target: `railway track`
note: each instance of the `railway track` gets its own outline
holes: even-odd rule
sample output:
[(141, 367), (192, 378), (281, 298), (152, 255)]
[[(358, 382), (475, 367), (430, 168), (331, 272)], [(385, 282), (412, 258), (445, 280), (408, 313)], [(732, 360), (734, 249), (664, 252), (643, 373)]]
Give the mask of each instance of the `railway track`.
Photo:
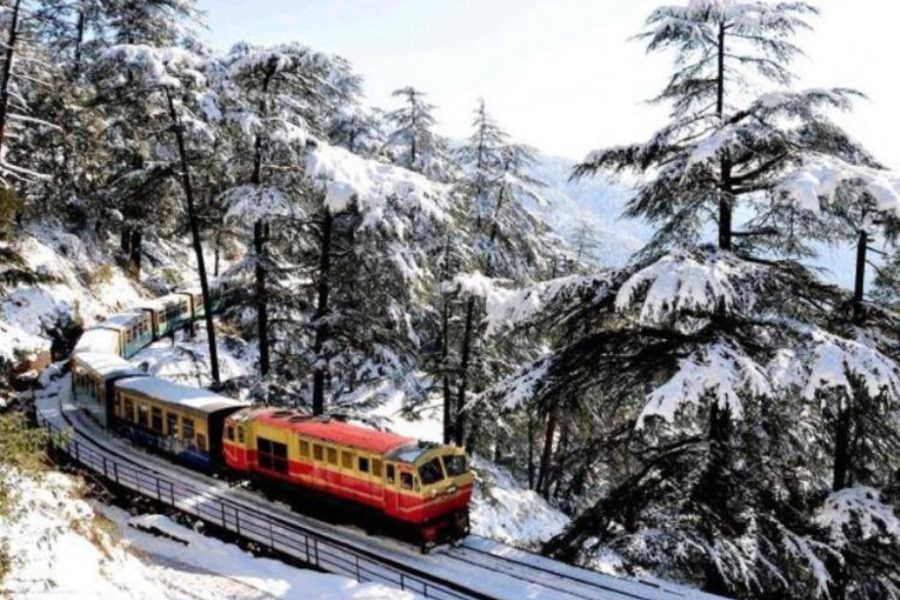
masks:
[(439, 548), (427, 556), (419, 553), (417, 549), (391, 539), (371, 536), (354, 527), (336, 525), (312, 519), (227, 482), (175, 465), (107, 434), (71, 402), (68, 375), (59, 381), (59, 393), (38, 400), (38, 422), (56, 430), (71, 430), (71, 437), (64, 448), (73, 459), (101, 476), (218, 527), (329, 572), (353, 577), (361, 581), (374, 581), (410, 590), (430, 598), (503, 598), (629, 600), (710, 600), (713, 596), (673, 584), (618, 578), (557, 562), (476, 536), (469, 536), (460, 546)]

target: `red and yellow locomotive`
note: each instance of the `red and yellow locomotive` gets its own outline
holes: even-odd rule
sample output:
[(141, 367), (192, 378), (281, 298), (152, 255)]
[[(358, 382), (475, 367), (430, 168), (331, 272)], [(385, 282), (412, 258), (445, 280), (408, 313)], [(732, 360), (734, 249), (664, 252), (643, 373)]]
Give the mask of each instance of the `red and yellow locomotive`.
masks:
[(284, 481), (308, 491), (364, 506), (387, 518), (414, 528), (426, 543), (460, 537), (468, 531), (468, 505), (472, 493), (473, 479), (463, 449), (419, 442), (414, 439), (375, 430), (325, 417), (313, 417), (296, 411), (267, 408), (239, 410), (226, 418), (222, 451), (225, 464), (231, 471)]
[[(150, 343), (204, 316), (198, 293), (188, 292), (168, 295), (137, 310), (115, 316), (84, 333), (72, 354), (73, 396), (103, 426), (182, 463), (209, 473), (222, 469), (262, 482), (291, 483), (296, 491), (368, 511), (413, 531), (424, 544), (460, 537), (468, 531), (468, 508), (474, 480), (463, 449), (432, 444), (334, 419), (308, 416), (297, 411), (259, 408), (203, 390), (164, 381), (135, 370), (126, 360)], [(220, 312), (237, 288), (218, 285), (211, 309)]]

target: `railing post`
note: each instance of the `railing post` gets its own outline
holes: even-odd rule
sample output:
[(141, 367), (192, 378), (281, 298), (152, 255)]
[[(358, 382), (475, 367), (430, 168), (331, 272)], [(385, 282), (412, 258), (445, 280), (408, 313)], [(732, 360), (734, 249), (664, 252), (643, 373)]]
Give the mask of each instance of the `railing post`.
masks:
[(104, 478), (108, 479), (107, 468), (107, 463), (106, 458), (105, 456), (101, 456), (102, 461), (102, 465)]
[(172, 507), (176, 507), (176, 505), (174, 495), (174, 484), (170, 480), (169, 484), (170, 490), (170, 495), (171, 505)]
[(114, 479), (117, 485), (119, 484), (119, 479), (117, 463), (113, 461), (113, 469)]
[(72, 446), (74, 450), (74, 455), (76, 462), (81, 462), (80, 457), (79, 445), (77, 441), (73, 442)]
[(272, 521), (268, 519), (270, 548), (274, 550), (274, 541), (273, 530)]
[(239, 511), (237, 507), (234, 508), (236, 533), (240, 536), (241, 535), (240, 528), (239, 515)]
[(225, 511), (225, 507), (224, 503), (220, 501), (221, 516), (222, 522), (222, 526), (227, 532), (226, 518)]
[(156, 484), (157, 499), (160, 503), (162, 502), (161, 497), (161, 483), (160, 479), (157, 477), (155, 478)]
[(400, 584), (401, 590), (405, 590), (406, 589), (405, 584), (405, 574), (402, 572), (400, 572)]
[(356, 572), (356, 576), (357, 582), (361, 582), (360, 575), (360, 571), (359, 556), (358, 554), (354, 554), (355, 560)]

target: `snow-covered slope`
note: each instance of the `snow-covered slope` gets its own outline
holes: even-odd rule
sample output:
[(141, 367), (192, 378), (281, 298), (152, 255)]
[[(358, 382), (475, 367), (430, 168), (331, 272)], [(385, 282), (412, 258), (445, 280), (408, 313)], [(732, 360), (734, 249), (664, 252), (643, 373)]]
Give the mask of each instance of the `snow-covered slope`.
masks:
[(180, 600), (188, 598), (202, 600), (252, 600), (271, 599), (364, 600), (413, 599), (416, 595), (377, 584), (361, 584), (347, 578), (294, 568), (278, 561), (254, 557), (235, 546), (210, 538), (159, 515), (132, 516), (120, 509), (81, 500), (78, 481), (60, 473), (51, 472), (39, 477), (7, 469), (0, 475), (9, 488), (16, 491), (9, 516), (0, 517), (0, 547), (10, 559), (8, 571), (0, 584), (0, 598), (34, 600), (52, 597), (70, 600)]

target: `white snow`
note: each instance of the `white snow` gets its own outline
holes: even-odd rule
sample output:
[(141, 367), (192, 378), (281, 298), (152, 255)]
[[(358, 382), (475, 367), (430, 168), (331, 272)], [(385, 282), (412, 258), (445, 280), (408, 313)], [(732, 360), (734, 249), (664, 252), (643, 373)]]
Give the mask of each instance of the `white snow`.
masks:
[(676, 413), (688, 405), (699, 405), (704, 398), (710, 398), (721, 408), (730, 410), (732, 418), (740, 419), (743, 415), (742, 395), (760, 396), (768, 394), (771, 390), (766, 369), (743, 354), (721, 343), (711, 346), (680, 361), (679, 369), (673, 377), (649, 395), (638, 420), (638, 425), (642, 426), (646, 418), (653, 415), (672, 421)]
[[(357, 582), (349, 578), (294, 568), (275, 560), (255, 557), (232, 544), (227, 544), (176, 523), (163, 515), (144, 515), (132, 517), (117, 508), (102, 507), (103, 513), (120, 526), (125, 545), (143, 554), (162, 557), (181, 566), (180, 571), (198, 570), (220, 574), (272, 598), (332, 600), (344, 599), (363, 600), (417, 599), (415, 594), (379, 584)], [(173, 568), (164, 564), (156, 569), (171, 577)], [(156, 537), (146, 530), (163, 533), (167, 537)]]
[(183, 385), (148, 376), (125, 379), (116, 382), (116, 388), (132, 391), (180, 405), (192, 409), (200, 411), (211, 411), (218, 410), (223, 408), (249, 406), (249, 403), (236, 401), (201, 388)]
[(391, 165), (363, 158), (344, 149), (319, 142), (314, 150), (309, 152), (306, 165), (308, 177), (319, 184), (325, 195), (325, 206), (334, 213), (342, 212), (355, 202), (363, 215), (363, 227), (376, 227), (385, 219), (389, 199), (396, 201), (407, 211), (421, 213), (435, 221), (445, 221), (447, 217), (442, 205), (442, 198), (449, 193), (447, 186), (433, 182), (419, 174)]
[(291, 203), (278, 188), (267, 186), (244, 185), (232, 189), (224, 194), (225, 205), (229, 207), (225, 218), (234, 220), (240, 223), (252, 223), (264, 218), (292, 216), (298, 214), (298, 208)]
[(856, 376), (862, 380), (869, 395), (873, 398), (886, 391), (893, 397), (900, 395), (900, 373), (892, 360), (875, 349), (857, 341), (838, 337), (818, 329), (807, 329), (798, 347), (781, 349), (768, 367), (774, 386), (786, 390), (799, 389), (805, 398), (813, 399), (820, 390), (837, 389), (849, 395), (853, 393), (850, 375)]
[(802, 209), (818, 214), (825, 208), (836, 205), (842, 201), (841, 192), (846, 191), (852, 186), (856, 193), (865, 192), (871, 195), (878, 211), (900, 217), (900, 176), (888, 171), (853, 165), (829, 156), (819, 155), (808, 159), (799, 167), (786, 175), (775, 191), (791, 199)]
[(748, 310), (756, 302), (756, 290), (744, 280), (756, 274), (756, 267), (726, 254), (711, 253), (700, 258), (680, 251), (665, 256), (631, 276), (621, 287), (616, 298), (616, 308), (620, 311), (637, 309), (641, 323), (654, 325), (666, 322), (679, 313), (699, 312), (709, 314), (721, 307), (728, 311)]
[(14, 493), (11, 514), (0, 518), (0, 547), (5, 545), (7, 554), (12, 559), (11, 570), (3, 580), (0, 595), (21, 600), (43, 600), (49, 596), (77, 600), (93, 600), (97, 598), (131, 600), (155, 600), (172, 597), (138, 559), (113, 543), (109, 536), (95, 527), (93, 510), (85, 501), (78, 499), (73, 480), (59, 473), (49, 473), (39, 479), (6, 469), (0, 476)]
[(832, 541), (840, 547), (844, 546), (852, 539), (863, 541), (876, 537), (888, 537), (900, 542), (900, 522), (892, 506), (881, 501), (881, 493), (872, 487), (859, 486), (843, 489), (831, 494), (816, 514), (815, 521), (829, 531)]
[(566, 515), (553, 508), (534, 491), (523, 488), (506, 470), (491, 462), (474, 456), (471, 464), (477, 477), (470, 510), (472, 533), (522, 548), (534, 549), (561, 532), (570, 521)]
[[(0, 596), (26, 600), (42, 600), (50, 596), (75, 600), (182, 600), (187, 597), (208, 600), (314, 599), (319, 600), (410, 600), (419, 596), (380, 584), (360, 583), (348, 578), (295, 568), (275, 560), (257, 558), (235, 546), (210, 538), (159, 515), (132, 516), (120, 509), (79, 499), (77, 482), (61, 473), (50, 472), (39, 478), (5, 469), (0, 475), (13, 494), (10, 514), (0, 518), (0, 545), (11, 559), (10, 570), (0, 586)], [(150, 528), (171, 537), (160, 537), (137, 529), (132, 526)]]

